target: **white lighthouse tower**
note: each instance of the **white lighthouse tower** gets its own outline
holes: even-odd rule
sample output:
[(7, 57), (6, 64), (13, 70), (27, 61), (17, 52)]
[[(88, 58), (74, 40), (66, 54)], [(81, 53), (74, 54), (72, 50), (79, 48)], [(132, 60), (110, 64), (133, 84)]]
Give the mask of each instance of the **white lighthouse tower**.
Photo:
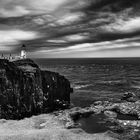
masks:
[(21, 48), (21, 54), (20, 58), (22, 59), (26, 59), (27, 56), (25, 55), (27, 55), (26, 50), (26, 46), (23, 44)]

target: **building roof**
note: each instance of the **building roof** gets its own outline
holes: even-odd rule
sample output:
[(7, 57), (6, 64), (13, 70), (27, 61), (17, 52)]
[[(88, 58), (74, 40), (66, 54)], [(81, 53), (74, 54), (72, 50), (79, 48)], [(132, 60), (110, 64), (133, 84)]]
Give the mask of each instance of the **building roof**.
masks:
[(23, 43), (22, 48), (22, 49), (26, 49), (26, 47)]

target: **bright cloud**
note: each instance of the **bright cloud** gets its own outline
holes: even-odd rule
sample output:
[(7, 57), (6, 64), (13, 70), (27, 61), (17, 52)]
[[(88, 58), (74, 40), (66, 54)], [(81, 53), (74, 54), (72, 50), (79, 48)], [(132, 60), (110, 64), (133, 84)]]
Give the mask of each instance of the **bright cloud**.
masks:
[(88, 35), (87, 34), (83, 35), (85, 34), (73, 34), (75, 35), (70, 35), (65, 37), (65, 40), (70, 41), (78, 41), (83, 40), (88, 38)]
[(85, 14), (78, 12), (80, 13), (75, 13), (71, 14), (73, 13), (66, 14), (63, 16), (57, 21), (55, 22), (58, 24), (62, 25), (69, 24), (73, 22), (80, 21), (81, 19), (84, 15)]
[(13, 48), (5, 47), (2, 46), (7, 46), (19, 44), (21, 41), (27, 40), (31, 40), (39, 37), (38, 33), (29, 31), (15, 30), (6, 30), (8, 31), (4, 30), (0, 30), (0, 50), (4, 50), (4, 51), (8, 49), (9, 50), (10, 48), (10, 50)]
[(58, 1), (54, 0), (56, 1), (52, 0), (43, 0), (38, 2), (37, 0), (25, 0), (26, 2), (26, 4), (30, 5), (33, 9), (42, 10), (48, 11), (47, 10), (51, 11), (56, 9), (57, 7), (58, 9), (58, 5), (59, 6), (67, 1), (68, 0), (56, 0)]
[(59, 6), (63, 4), (68, 0), (56, 0), (58, 1), (51, 0), (53, 1), (49, 0), (40, 0), (42, 1), (34, 0), (1, 0), (0, 3), (0, 16), (3, 17), (16, 17), (25, 15), (30, 14), (35, 14), (44, 13), (48, 12), (53, 11), (59, 7)]
[(36, 32), (25, 31), (19, 30), (13, 30), (9, 31), (0, 31), (0, 43), (12, 42), (16, 41), (25, 40), (29, 40), (37, 38), (38, 36)]
[(0, 11), (0, 16), (3, 17), (17, 17), (22, 15), (26, 15), (30, 13), (31, 12), (24, 7), (20, 6), (16, 6), (14, 7), (12, 8), (14, 9), (7, 9), (1, 8)]
[(53, 40), (55, 39), (51, 40), (47, 40), (47, 42), (52, 43), (66, 43), (66, 41), (64, 40), (59, 40), (61, 39)]
[(132, 18), (127, 20), (127, 21), (120, 19), (118, 19), (116, 23), (113, 23), (104, 27), (103, 28), (109, 31), (114, 32), (115, 32), (130, 33), (138, 31), (140, 31), (140, 17), (136, 17), (138, 18)]

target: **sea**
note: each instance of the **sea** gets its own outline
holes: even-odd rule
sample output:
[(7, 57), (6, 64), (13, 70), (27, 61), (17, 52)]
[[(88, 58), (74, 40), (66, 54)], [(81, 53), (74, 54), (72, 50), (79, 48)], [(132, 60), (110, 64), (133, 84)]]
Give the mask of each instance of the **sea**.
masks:
[(126, 92), (132, 92), (136, 94), (140, 94), (140, 58), (76, 58), (70, 59), (72, 58), (68, 58), (66, 59), (34, 59), (34, 60), (42, 69), (57, 72), (60, 74), (65, 76), (70, 82), (72, 87), (73, 87), (74, 91), (71, 95), (71, 103), (73, 106), (77, 106), (82, 107), (90, 106), (93, 102), (101, 100), (107, 100), (115, 102), (119, 101), (122, 95)]

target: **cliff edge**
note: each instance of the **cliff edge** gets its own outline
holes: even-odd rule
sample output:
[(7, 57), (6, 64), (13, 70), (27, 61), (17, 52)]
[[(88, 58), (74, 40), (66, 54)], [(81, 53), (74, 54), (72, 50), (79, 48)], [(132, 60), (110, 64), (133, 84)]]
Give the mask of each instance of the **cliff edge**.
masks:
[(25, 117), (30, 117), (30, 116), (49, 112), (54, 110), (68, 108), (68, 107), (70, 103), (70, 94), (72, 91), (72, 87), (71, 89), (70, 83), (65, 77), (53, 72), (47, 71), (42, 71), (37, 64), (35, 64), (33, 60), (28, 59), (15, 61), (14, 62), (10, 62), (7, 60), (0, 59), (0, 118), (7, 119), (21, 119)]

